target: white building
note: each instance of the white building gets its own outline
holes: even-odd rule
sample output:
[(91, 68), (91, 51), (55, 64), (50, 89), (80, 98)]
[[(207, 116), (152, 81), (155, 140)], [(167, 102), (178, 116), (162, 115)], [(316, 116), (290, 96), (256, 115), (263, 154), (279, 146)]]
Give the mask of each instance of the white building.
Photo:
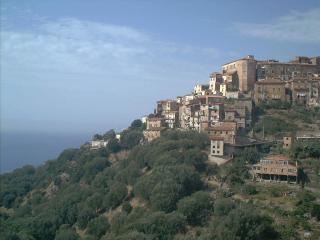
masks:
[(211, 156), (223, 156), (224, 154), (224, 138), (222, 137), (212, 137), (211, 140), (211, 150), (210, 152)]
[(97, 149), (102, 148), (107, 146), (108, 142), (109, 141), (99, 140), (94, 140), (92, 141), (91, 142), (91, 149)]

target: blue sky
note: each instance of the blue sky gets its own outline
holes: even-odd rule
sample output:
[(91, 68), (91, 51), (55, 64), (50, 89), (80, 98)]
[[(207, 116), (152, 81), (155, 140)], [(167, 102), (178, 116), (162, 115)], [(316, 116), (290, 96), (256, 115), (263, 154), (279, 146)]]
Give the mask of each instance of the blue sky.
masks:
[(121, 129), (125, 127), (134, 119), (153, 111), (157, 99), (171, 98), (190, 92), (196, 83), (206, 83), (210, 72), (220, 69), (222, 63), (252, 53), (257, 59), (273, 59), (288, 60), (297, 55), (315, 56), (320, 54), (320, 1), (281, 0), (275, 1), (212, 1), (180, 0), (170, 1), (124, 0), (109, 1), (89, 0), (50, 1), (38, 0), (1, 0), (1, 131), (89, 132), (102, 132), (111, 128)]

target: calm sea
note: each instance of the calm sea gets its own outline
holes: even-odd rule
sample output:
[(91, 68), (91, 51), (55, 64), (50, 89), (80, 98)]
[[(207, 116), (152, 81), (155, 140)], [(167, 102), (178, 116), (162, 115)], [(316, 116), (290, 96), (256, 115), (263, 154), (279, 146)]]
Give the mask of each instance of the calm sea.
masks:
[(39, 133), (17, 132), (2, 132), (0, 135), (1, 139), (0, 146), (0, 173), (10, 172), (16, 168), (29, 164), (36, 166), (47, 160), (56, 158), (64, 149), (69, 148), (78, 147), (91, 138), (90, 134), (74, 134), (52, 133)]

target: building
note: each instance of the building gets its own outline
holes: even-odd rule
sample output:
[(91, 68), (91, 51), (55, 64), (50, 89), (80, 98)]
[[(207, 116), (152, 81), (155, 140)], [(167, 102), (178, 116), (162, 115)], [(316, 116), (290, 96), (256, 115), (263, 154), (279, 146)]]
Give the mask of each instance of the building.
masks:
[[(203, 123), (208, 123), (207, 126), (213, 126), (217, 123), (223, 120), (223, 104), (221, 103), (211, 103), (213, 104), (206, 105), (202, 105), (201, 104), (199, 113), (200, 117), (200, 122)], [(203, 131), (208, 128), (203, 127), (199, 130), (202, 131)]]
[(319, 94), (320, 90), (320, 79), (316, 77), (310, 79), (306, 78), (296, 77), (286, 82), (286, 85), (287, 89), (290, 93), (291, 99), (293, 103), (304, 105), (312, 106), (316, 106), (320, 105), (320, 98)]
[(269, 155), (263, 158), (262, 158), (258, 164), (254, 164), (252, 167), (252, 171), (254, 178), (260, 181), (269, 181), (284, 182), (282, 181), (291, 182), (295, 182), (297, 181), (298, 171), (297, 164), (294, 164), (290, 163), (290, 159), (287, 156), (283, 155)]
[(293, 143), (293, 137), (291, 136), (284, 136), (283, 139), (283, 148), (286, 149), (290, 149)]
[(178, 127), (179, 123), (178, 125), (179, 119), (179, 111), (166, 111), (168, 112), (164, 112), (163, 117), (164, 115), (164, 120), (167, 126), (167, 127), (172, 128)]
[(215, 93), (220, 91), (220, 85), (223, 81), (222, 74), (217, 72), (214, 72), (210, 74), (209, 86), (209, 90), (210, 89), (212, 93)]
[(256, 82), (254, 86), (254, 101), (256, 104), (264, 101), (277, 100), (284, 101), (286, 100), (285, 83), (285, 82), (275, 78), (271, 78), (262, 80)]
[(241, 106), (237, 107), (239, 108), (231, 108), (225, 109), (224, 113), (225, 121), (232, 122), (236, 122), (237, 128), (237, 130), (245, 129), (246, 127), (246, 111), (245, 107)]
[(211, 156), (223, 156), (224, 154), (224, 138), (220, 137), (212, 137), (210, 138), (211, 142), (211, 148), (210, 152)]
[(234, 99), (238, 99), (239, 97), (239, 91), (227, 91), (225, 92), (225, 96), (227, 99), (231, 99), (229, 98)]
[(164, 127), (164, 119), (160, 117), (148, 117), (147, 121), (147, 125), (146, 129), (143, 133), (145, 139), (149, 142), (155, 139), (160, 137), (162, 133), (166, 130), (166, 127)]
[(237, 131), (237, 126), (236, 122), (218, 122), (215, 126), (211, 127), (209, 127), (207, 131), (210, 137), (216, 137), (223, 138), (225, 144), (226, 143), (231, 144), (235, 144), (235, 140)]
[(90, 146), (91, 144), (91, 149), (99, 149), (107, 146), (108, 142), (109, 141), (101, 140), (93, 140), (92, 142), (91, 140)]
[(194, 92), (193, 90), (194, 95), (207, 95), (207, 93), (209, 89), (209, 85), (207, 85), (197, 84), (194, 88)]
[(277, 60), (273, 60), (257, 61), (256, 69), (257, 79), (258, 81), (262, 79), (271, 78), (279, 78), (285, 81), (291, 80), (293, 78), (298, 76), (306, 78), (312, 77), (315, 74), (320, 74), (320, 57), (313, 57), (311, 58), (299, 56), (293, 60), (288, 62), (280, 62)]
[(296, 134), (296, 139), (299, 140), (317, 139), (320, 139), (320, 131), (298, 131)]
[(179, 117), (179, 105), (177, 101), (169, 99), (170, 100), (162, 100), (157, 102), (156, 113), (157, 116), (161, 116), (166, 124), (169, 128), (173, 128), (177, 126), (178, 125)]
[(227, 84), (224, 82), (220, 84), (219, 88), (220, 94), (221, 92), (222, 96), (226, 96), (227, 90)]
[(232, 81), (234, 86), (238, 86), (238, 90), (242, 92), (246, 92), (252, 90), (253, 90), (255, 81), (256, 81), (256, 62), (257, 62), (252, 55), (249, 55), (245, 57), (222, 65), (222, 74), (232, 76)]

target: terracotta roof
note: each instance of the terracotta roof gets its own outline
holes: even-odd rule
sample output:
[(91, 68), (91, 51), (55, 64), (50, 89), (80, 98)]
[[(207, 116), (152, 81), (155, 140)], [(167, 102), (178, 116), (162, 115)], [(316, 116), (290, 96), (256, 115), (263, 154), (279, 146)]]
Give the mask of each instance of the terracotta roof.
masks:
[(288, 156), (280, 154), (276, 154), (278, 155), (268, 155), (262, 159), (267, 160), (273, 160), (277, 161), (290, 160), (290, 158)]
[(230, 126), (225, 126), (221, 125), (223, 126), (215, 126), (210, 128), (211, 130), (216, 131), (233, 131), (237, 128), (236, 127)]
[(222, 137), (211, 137), (210, 140), (217, 141), (224, 141), (224, 138)]

